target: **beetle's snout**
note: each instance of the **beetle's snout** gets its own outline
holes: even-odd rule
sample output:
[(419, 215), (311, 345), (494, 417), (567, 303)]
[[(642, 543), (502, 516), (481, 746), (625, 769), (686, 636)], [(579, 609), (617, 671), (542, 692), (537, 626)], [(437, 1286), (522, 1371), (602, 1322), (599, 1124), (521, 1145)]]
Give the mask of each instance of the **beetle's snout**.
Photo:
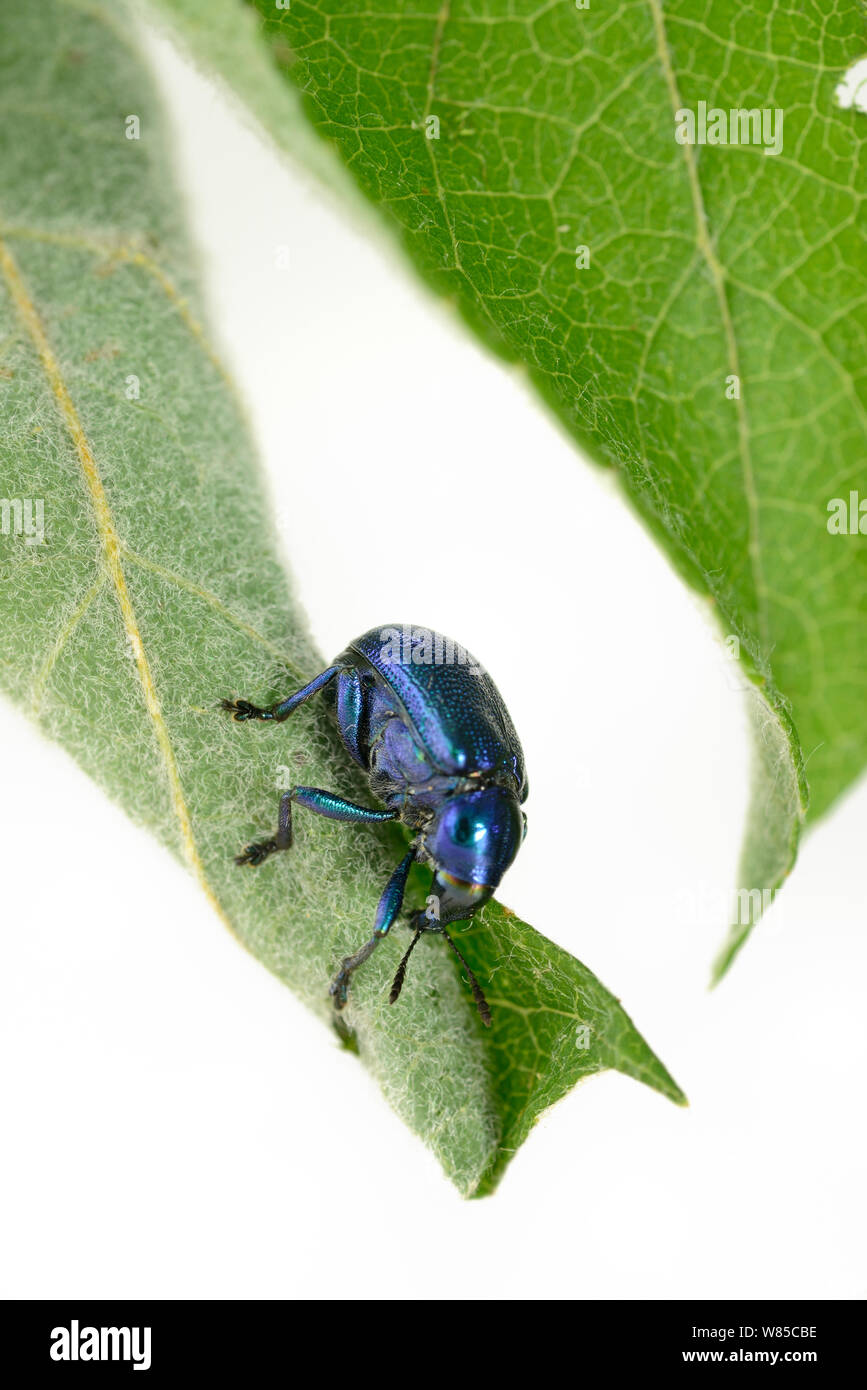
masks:
[(432, 900), (426, 910), (429, 925), (435, 929), (437, 923), (447, 924), (470, 916), (492, 896), (495, 886), (458, 879), (439, 868), (435, 873), (432, 888)]

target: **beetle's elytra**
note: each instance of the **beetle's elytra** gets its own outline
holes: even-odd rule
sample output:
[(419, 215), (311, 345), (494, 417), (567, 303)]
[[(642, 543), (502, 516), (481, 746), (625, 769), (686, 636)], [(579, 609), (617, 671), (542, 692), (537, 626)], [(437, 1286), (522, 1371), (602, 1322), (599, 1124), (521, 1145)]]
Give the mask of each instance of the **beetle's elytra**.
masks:
[(302, 703), (322, 690), (336, 718), (340, 736), (349, 754), (366, 772), (371, 793), (386, 809), (367, 808), (317, 787), (295, 786), (281, 796), (277, 831), (272, 839), (248, 845), (235, 861), (240, 865), (259, 865), (272, 853), (290, 848), (292, 802), (332, 819), (359, 822), (401, 821), (415, 833), (407, 853), (392, 874), (380, 899), (370, 940), (342, 963), (329, 989), (337, 1010), (345, 1006), (351, 973), (367, 959), (392, 926), (400, 910), (410, 868), (415, 860), (434, 870), (428, 907), (411, 918), (414, 935), (398, 969), (389, 999), (393, 1004), (400, 994), (410, 953), (424, 930), (441, 933), (465, 967), (482, 1021), (490, 1027), (491, 1014), (481, 989), (445, 925), (469, 917), (489, 899), (515, 857), (526, 832), (526, 818), (520, 807), (529, 792), (522, 750), (507, 709), (493, 681), (464, 648), (437, 633), (407, 624), (372, 629), (351, 643), (331, 665), (303, 687), (266, 709), (242, 699), (220, 701), (236, 721), (283, 721)]

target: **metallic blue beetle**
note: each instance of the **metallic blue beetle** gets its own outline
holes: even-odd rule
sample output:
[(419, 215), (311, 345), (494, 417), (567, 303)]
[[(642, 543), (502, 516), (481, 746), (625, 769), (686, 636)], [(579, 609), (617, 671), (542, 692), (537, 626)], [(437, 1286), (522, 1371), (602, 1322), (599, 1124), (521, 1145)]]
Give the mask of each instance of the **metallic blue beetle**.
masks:
[(428, 906), (411, 920), (416, 932), (397, 970), (389, 1001), (393, 1004), (400, 994), (410, 953), (424, 931), (441, 932), (466, 969), (478, 1010), (486, 1026), (491, 1026), (490, 1009), (474, 976), (444, 925), (470, 916), (489, 899), (515, 857), (526, 832), (526, 818), (520, 807), (529, 792), (521, 747), (505, 705), (491, 679), (465, 649), (438, 633), (408, 625), (374, 628), (352, 642), (336, 661), (307, 685), (266, 709), (241, 699), (220, 703), (237, 721), (283, 721), (302, 703), (321, 690), (335, 714), (341, 738), (350, 755), (366, 771), (371, 792), (386, 806), (385, 810), (363, 807), (316, 787), (294, 786), (280, 798), (278, 829), (273, 839), (248, 845), (235, 862), (255, 866), (292, 843), (291, 808), (293, 802), (331, 819), (356, 822), (402, 821), (416, 833), (410, 848), (389, 879), (378, 905), (372, 938), (353, 955), (344, 959), (329, 989), (337, 1010), (345, 1006), (350, 974), (367, 959), (398, 917), (411, 865), (417, 860), (434, 868)]

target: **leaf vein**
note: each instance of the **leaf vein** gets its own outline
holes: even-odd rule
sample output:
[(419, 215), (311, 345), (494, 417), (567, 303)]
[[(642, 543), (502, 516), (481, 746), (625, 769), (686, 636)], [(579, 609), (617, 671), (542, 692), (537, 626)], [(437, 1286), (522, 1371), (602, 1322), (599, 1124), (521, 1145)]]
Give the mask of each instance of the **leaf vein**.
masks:
[(0, 237), (0, 268), (14, 306), (34, 346), (79, 460), (103, 551), (106, 568), (116, 594), (126, 632), (132, 648), (146, 707), (163, 761), (168, 782), (172, 806), (178, 823), (184, 857), (212, 904), (223, 920), (227, 920), (207, 879), (195, 840), (174, 750), (162, 712), (153, 676), (138, 627), (121, 560), (121, 547), (102, 479), (87, 436), (36, 308), (14, 258)]
[[(740, 392), (735, 402), (737, 413), (738, 439), (749, 527), (748, 551), (756, 596), (759, 633), (763, 651), (758, 654), (766, 662), (770, 644), (768, 625), (767, 593), (761, 558), (759, 534), (759, 506), (750, 447), (749, 428), (744, 397)], [(682, 149), (687, 170), (693, 207), (698, 245), (711, 274), (725, 336), (729, 370), (741, 381), (737, 341), (725, 284), (725, 271), (717, 255), (709, 234), (706, 212), (695, 160), (690, 144), (682, 144)], [(682, 104), (669, 46), (661, 0), (650, 0), (658, 53), (673, 111), (681, 110)]]

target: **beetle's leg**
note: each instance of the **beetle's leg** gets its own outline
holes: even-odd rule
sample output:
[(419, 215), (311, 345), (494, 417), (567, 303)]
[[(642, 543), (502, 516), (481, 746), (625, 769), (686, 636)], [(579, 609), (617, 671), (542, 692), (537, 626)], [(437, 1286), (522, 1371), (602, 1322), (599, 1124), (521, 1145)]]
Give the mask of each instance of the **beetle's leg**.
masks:
[(396, 819), (400, 813), (397, 809), (385, 810), (365, 807), (349, 801), (333, 793), (317, 788), (296, 785), (288, 794), (291, 800), (315, 813), (335, 820), (351, 822), (386, 822)]
[(341, 668), (335, 665), (326, 669), (305, 686), (267, 708), (257, 706), (244, 699), (231, 700), (225, 699), (220, 701), (219, 708), (231, 714), (234, 720), (238, 722), (252, 721), (256, 720), (282, 722), (301, 704), (319, 691), (332, 680)]
[(415, 849), (413, 846), (391, 875), (379, 902), (372, 937), (355, 954), (344, 959), (330, 986), (330, 992), (337, 1010), (342, 1009), (347, 1001), (348, 984), (351, 973), (367, 960), (381, 940), (385, 937), (400, 911), (409, 871), (415, 858)]
[(292, 841), (291, 806), (293, 801), (327, 818), (350, 822), (383, 822), (395, 819), (400, 813), (396, 810), (381, 810), (363, 807), (334, 794), (317, 788), (297, 786), (284, 793), (280, 800), (278, 829), (275, 837), (266, 841), (250, 843), (234, 861), (239, 865), (259, 865), (272, 853), (290, 848)]
[(359, 738), (364, 700), (364, 693), (360, 674), (357, 669), (349, 667), (341, 670), (338, 678), (336, 694), (336, 713), (340, 736), (356, 762), (366, 767), (365, 757), (359, 745)]

